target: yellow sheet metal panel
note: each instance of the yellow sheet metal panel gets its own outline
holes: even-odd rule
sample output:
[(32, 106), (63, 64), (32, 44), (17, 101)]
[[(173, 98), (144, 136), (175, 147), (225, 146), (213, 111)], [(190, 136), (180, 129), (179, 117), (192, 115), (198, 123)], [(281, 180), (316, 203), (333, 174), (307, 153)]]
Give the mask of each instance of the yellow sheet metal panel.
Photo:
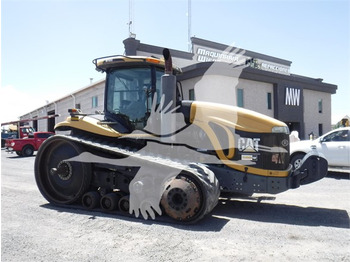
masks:
[(195, 124), (200, 122), (209, 123), (211, 122), (224, 125), (230, 127), (243, 131), (247, 132), (262, 133), (271, 133), (273, 127), (278, 126), (285, 127), (286, 124), (278, 120), (256, 112), (242, 108), (226, 105), (214, 103), (194, 101), (192, 104), (191, 109), (190, 121)]
[(119, 137), (123, 134), (121, 134), (112, 128), (107, 125), (103, 124), (101, 124), (100, 120), (87, 116), (75, 116), (71, 117), (68, 117), (66, 120), (55, 125), (55, 129), (66, 128), (72, 128), (76, 129), (83, 130), (86, 132), (92, 133), (104, 136), (113, 137)]
[(148, 139), (153, 136), (151, 134), (140, 132), (136, 132), (128, 134), (121, 133), (112, 128), (105, 124), (101, 124), (100, 120), (88, 116), (84, 116), (74, 115), (76, 116), (68, 117), (66, 120), (55, 125), (55, 129), (77, 129), (85, 131), (83, 132), (91, 133), (103, 136), (112, 137), (121, 137), (137, 139)]
[[(231, 160), (235, 153), (235, 144), (234, 137), (231, 130), (229, 128), (251, 133), (272, 133), (272, 128), (276, 127), (284, 127), (287, 125), (280, 121), (253, 111), (237, 107), (213, 103), (196, 101), (192, 103), (190, 115), (190, 122), (200, 127), (208, 136), (214, 149), (222, 163), (231, 168), (241, 171), (262, 176), (277, 177), (286, 177), (290, 175), (290, 170), (270, 170), (241, 165), (235, 161)], [(211, 128), (210, 123), (214, 123), (222, 127), (227, 132), (229, 144), (228, 146), (229, 150), (227, 155), (225, 154), (218, 138), (213, 129)]]

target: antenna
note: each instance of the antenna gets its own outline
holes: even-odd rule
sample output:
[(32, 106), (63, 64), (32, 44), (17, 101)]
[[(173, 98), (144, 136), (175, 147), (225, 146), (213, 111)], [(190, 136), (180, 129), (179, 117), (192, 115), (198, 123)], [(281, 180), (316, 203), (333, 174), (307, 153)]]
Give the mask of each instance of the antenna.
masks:
[(188, 19), (188, 51), (191, 52), (191, 0), (188, 0), (188, 15), (187, 13)]
[(136, 38), (136, 34), (133, 33), (133, 0), (129, 0), (129, 22), (127, 24), (129, 27), (129, 37), (132, 38)]

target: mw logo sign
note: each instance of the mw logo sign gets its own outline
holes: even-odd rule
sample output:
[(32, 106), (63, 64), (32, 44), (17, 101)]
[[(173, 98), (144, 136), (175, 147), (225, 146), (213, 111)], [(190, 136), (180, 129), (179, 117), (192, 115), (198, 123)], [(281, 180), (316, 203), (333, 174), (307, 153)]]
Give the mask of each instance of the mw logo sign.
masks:
[(287, 86), (286, 90), (285, 99), (285, 105), (298, 106), (299, 106), (300, 102), (301, 89), (292, 88), (288, 88)]

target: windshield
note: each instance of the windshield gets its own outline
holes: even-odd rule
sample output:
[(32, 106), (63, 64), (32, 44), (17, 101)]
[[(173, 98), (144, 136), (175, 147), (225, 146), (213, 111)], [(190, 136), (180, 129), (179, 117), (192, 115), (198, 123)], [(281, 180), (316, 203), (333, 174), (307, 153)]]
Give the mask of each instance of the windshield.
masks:
[(321, 140), (324, 142), (331, 142), (329, 141), (335, 142), (333, 141), (337, 142), (350, 141), (349, 130), (339, 130), (341, 131), (334, 132), (326, 136)]
[[(129, 129), (142, 129), (146, 124), (151, 109), (153, 96), (156, 91), (159, 94), (161, 85), (160, 79), (164, 72), (151, 67), (145, 67), (143, 68), (129, 68), (117, 69), (108, 73), (106, 108), (106, 111), (111, 114), (121, 117), (125, 120), (130, 127)], [(158, 96), (157, 95), (159, 101), (159, 95)]]

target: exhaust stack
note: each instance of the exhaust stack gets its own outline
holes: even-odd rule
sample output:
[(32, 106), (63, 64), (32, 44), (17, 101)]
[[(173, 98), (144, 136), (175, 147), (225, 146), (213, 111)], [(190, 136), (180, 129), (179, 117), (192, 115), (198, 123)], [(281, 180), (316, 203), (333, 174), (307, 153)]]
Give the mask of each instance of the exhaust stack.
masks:
[(172, 64), (172, 60), (171, 55), (169, 49), (165, 48), (163, 51), (163, 55), (165, 60), (165, 72), (161, 79), (161, 94), (164, 100), (164, 104), (163, 108), (170, 104), (171, 104), (167, 111), (168, 112), (163, 112), (161, 119), (161, 136), (165, 136), (174, 133), (176, 130), (176, 120), (175, 115), (171, 118), (167, 117), (167, 119), (171, 119), (169, 124), (166, 119), (163, 115), (172, 110), (176, 107), (176, 77), (173, 73)]

